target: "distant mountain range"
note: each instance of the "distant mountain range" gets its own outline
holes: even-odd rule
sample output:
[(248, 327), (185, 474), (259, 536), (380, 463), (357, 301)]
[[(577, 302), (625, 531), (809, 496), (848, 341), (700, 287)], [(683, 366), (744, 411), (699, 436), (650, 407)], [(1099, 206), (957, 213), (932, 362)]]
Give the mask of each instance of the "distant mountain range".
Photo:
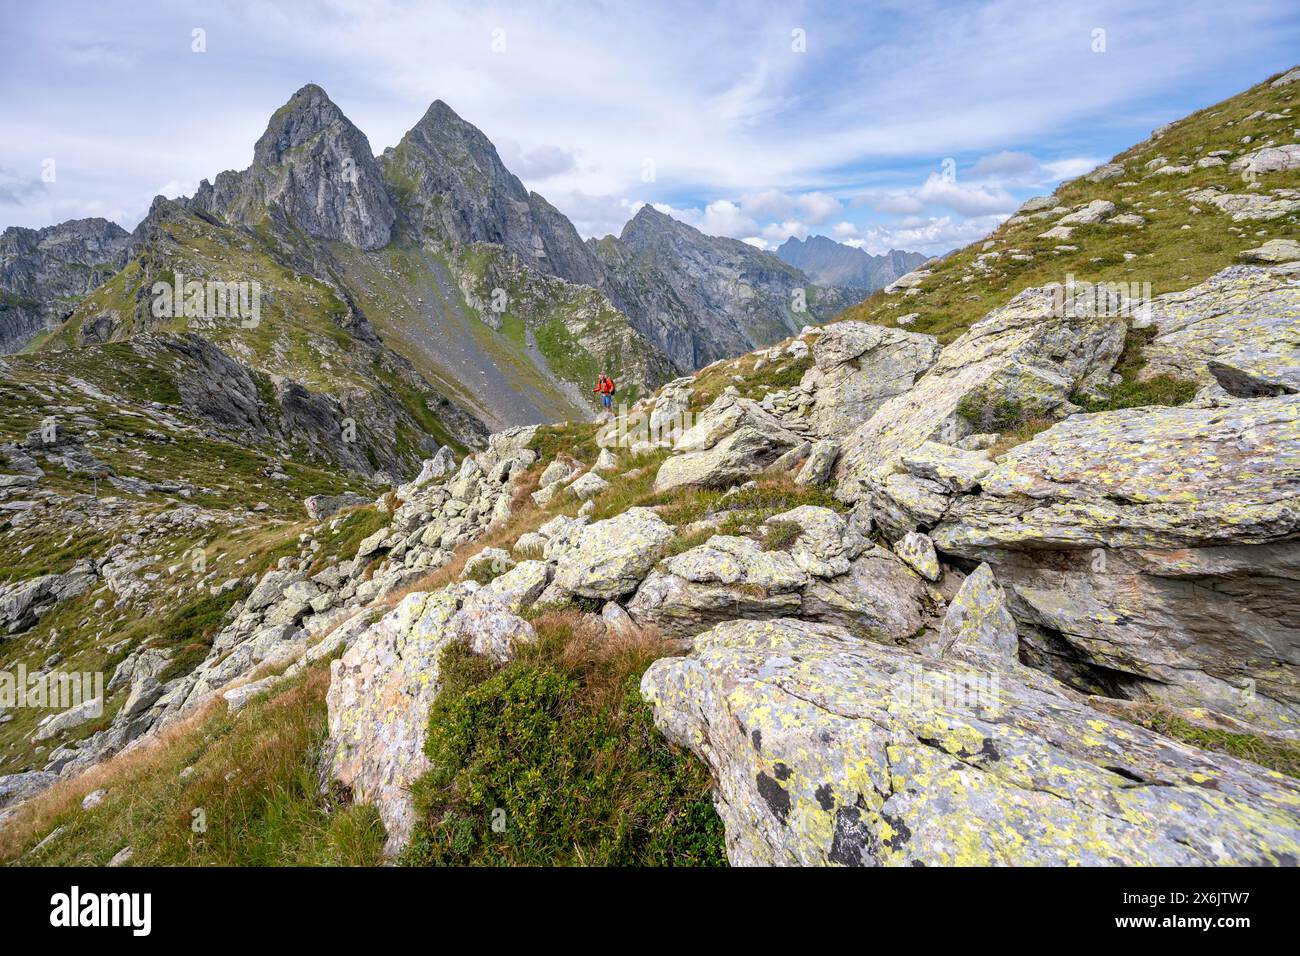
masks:
[[(158, 198), (132, 235), (103, 220), (74, 221), (42, 230), (8, 229), (0, 240), (0, 352), (64, 350), (151, 335), (197, 335), (250, 369), (354, 402), (374, 402), (370, 416), (411, 426), (410, 449), (370, 447), (373, 461), (416, 460), (416, 422), (425, 421), (424, 432), (474, 441), (473, 420), (487, 429), (590, 415), (592, 381), (600, 370), (614, 373), (628, 398), (701, 366), (780, 340), (857, 302), (859, 289), (820, 284), (782, 258), (734, 239), (711, 237), (646, 205), (618, 235), (583, 241), (567, 217), (506, 169), (490, 139), (439, 100), (397, 144), (376, 157), (367, 139), (320, 87), (309, 83), (272, 114), (245, 170), (221, 172), (186, 199)], [(256, 329), (199, 325), (179, 315), (155, 315), (155, 286), (175, 280), (258, 281), (269, 313)], [(326, 453), (364, 471), (353, 450), (334, 448)], [(392, 387), (393, 375), (435, 402)]]
[(792, 237), (776, 249), (776, 255), (783, 261), (807, 274), (813, 282), (822, 285), (870, 291), (882, 288), (928, 261), (931, 257), (920, 253), (892, 250), (880, 255), (871, 255), (858, 248), (834, 241), (824, 236), (811, 236), (805, 240)]

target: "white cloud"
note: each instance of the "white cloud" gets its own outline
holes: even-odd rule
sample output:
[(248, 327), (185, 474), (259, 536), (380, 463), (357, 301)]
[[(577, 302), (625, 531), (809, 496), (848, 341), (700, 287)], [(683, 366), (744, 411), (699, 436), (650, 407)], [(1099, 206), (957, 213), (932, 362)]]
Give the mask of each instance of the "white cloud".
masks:
[(740, 207), (728, 200), (717, 200), (706, 206), (700, 227), (706, 234), (736, 238), (751, 236), (758, 231), (758, 225), (756, 221), (742, 212)]
[(913, 220), (892, 226), (874, 227), (868, 230), (862, 240), (854, 240), (849, 243), (877, 255), (892, 249), (902, 249), (933, 254), (940, 254), (956, 247), (964, 246), (989, 234), (1008, 217), (999, 213), (965, 219), (957, 219), (951, 216), (933, 217), (922, 220)]
[(551, 144), (543, 144), (527, 149), (522, 148), (517, 141), (507, 140), (497, 145), (499, 156), (510, 171), (526, 182), (538, 182), (578, 169), (577, 155), (575, 151)]
[(799, 196), (796, 203), (805, 221), (811, 225), (821, 225), (842, 212), (842, 205), (838, 199), (823, 192), (811, 192)]

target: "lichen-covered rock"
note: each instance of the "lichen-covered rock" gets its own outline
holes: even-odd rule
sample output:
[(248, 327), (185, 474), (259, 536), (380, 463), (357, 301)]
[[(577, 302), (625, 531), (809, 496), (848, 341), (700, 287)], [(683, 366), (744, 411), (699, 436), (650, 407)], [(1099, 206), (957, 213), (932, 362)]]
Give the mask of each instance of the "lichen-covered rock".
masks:
[(1165, 374), (1190, 379), (1204, 385), (1218, 383), (1231, 394), (1244, 397), (1300, 392), (1300, 261), (1273, 267), (1233, 266), (1184, 291), (1158, 296), (1152, 302), (1149, 315), (1159, 334), (1145, 347), (1142, 378)]
[(894, 644), (907, 644), (931, 624), (938, 602), (923, 580), (889, 550), (876, 546), (865, 551), (852, 561), (846, 573), (832, 578), (812, 578), (804, 590), (799, 617), (842, 626), (854, 634), (871, 640)]
[(812, 444), (807, 458), (795, 479), (796, 484), (807, 485), (821, 485), (829, 481), (840, 447), (838, 442), (829, 440), (820, 440)]
[(688, 657), (660, 659), (649, 667), (640, 685), (662, 732), (706, 761), (717, 782), (716, 805), (725, 825), (728, 856), (733, 865), (1127, 865), (1294, 864), (1300, 857), (1300, 786), (1281, 775), (1232, 758), (1204, 752), (1094, 711), (1077, 701), (1026, 686), (1010, 674), (981, 671), (858, 640), (840, 628), (790, 620), (727, 622), (697, 637)]
[(1124, 693), (1209, 707), (1285, 729), (1300, 729), (1300, 611), (1292, 598), (1300, 574), (1300, 395), (1237, 402), (1214, 408), (1145, 408), (1071, 417), (1009, 452), (982, 481), (982, 493), (960, 498), (931, 535), (940, 551), (989, 562), (1008, 593), (1016, 616), (1049, 660), (1061, 660), (1061, 641), (1077, 656), (1076, 678), (1096, 667), (1102, 680), (1125, 674)]
[(963, 582), (957, 594), (950, 603), (942, 624), (936, 650), (940, 656), (965, 659), (973, 663), (983, 663), (989, 670), (1016, 662), (1018, 651), (1018, 633), (1015, 620), (1009, 609), (1006, 594), (996, 581), (988, 563), (982, 563)]
[(504, 574), (516, 566), (516, 562), (506, 550), (498, 548), (485, 548), (466, 560), (460, 576), (462, 580), (469, 579), (483, 580), (487, 577)]
[(801, 437), (790, 432), (783, 422), (756, 402), (725, 391), (699, 416), (693, 425), (678, 438), (674, 445), (676, 452), (694, 452), (713, 448), (724, 439), (742, 428), (747, 428), (765, 437), (771, 445), (785, 449), (800, 444)]
[(376, 806), (387, 831), (386, 854), (393, 855), (405, 845), (414, 823), (414, 812), (408, 789), (429, 766), (423, 751), (430, 705), (438, 694), (441, 652), (455, 640), (467, 639), (473, 651), (504, 661), (510, 658), (515, 641), (533, 639), (532, 627), (490, 597), (476, 600), (459, 585), (432, 593), (416, 592), (403, 599), (396, 608), (361, 634), (341, 658), (331, 663), (331, 683), (326, 697), (329, 735), (323, 758), (329, 777), (350, 788), (356, 801)]
[(566, 460), (557, 458), (550, 463), (543, 471), (540, 480), (540, 488), (545, 489), (555, 484), (565, 482), (581, 470), (574, 464)]
[(706, 450), (673, 455), (663, 462), (655, 478), (655, 490), (661, 492), (686, 486), (720, 488), (746, 481), (755, 473), (773, 462), (789, 449), (801, 443), (802, 439), (788, 432), (762, 432), (746, 424)]
[(1245, 250), (1239, 254), (1239, 258), (1247, 262), (1270, 264), (1292, 262), (1300, 259), (1300, 243), (1292, 239), (1273, 239), (1265, 242), (1260, 246), (1256, 248)]
[(589, 471), (576, 480), (568, 487), (573, 496), (584, 500), (593, 498), (609, 488), (609, 482), (593, 471)]
[(505, 605), (515, 614), (531, 606), (545, 590), (552, 577), (552, 568), (547, 562), (538, 560), (525, 560), (490, 582), (483, 590)]
[(896, 554), (926, 580), (937, 581), (941, 575), (941, 571), (933, 543), (929, 537), (917, 532), (909, 532), (893, 546)]
[(850, 562), (868, 546), (865, 537), (840, 514), (832, 509), (818, 506), (804, 505), (766, 518), (764, 524), (769, 530), (778, 525), (794, 526), (799, 529), (798, 535), (784, 547), (798, 567), (808, 574), (821, 577), (832, 577), (847, 573)]
[(984, 411), (1013, 411), (1021, 415), (1050, 415), (1061, 410), (1073, 410), (1068, 398), (1076, 389), (1099, 382), (1110, 373), (1122, 349), (1127, 327), (1123, 318), (1090, 315), (1081, 303), (1086, 293), (1081, 287), (1072, 294), (1059, 285), (1025, 289), (1005, 305), (992, 311), (941, 352), (934, 366), (908, 391), (884, 403), (871, 419), (844, 439), (836, 473), (839, 495), (855, 501), (869, 489), (871, 472), (932, 441), (951, 445), (972, 432), (989, 430), (980, 418)]
[(659, 559), (674, 535), (673, 529), (651, 509), (636, 507), (611, 518), (582, 527), (573, 545), (565, 550), (557, 562), (555, 580), (563, 588), (572, 593), (593, 598), (614, 599), (632, 592)]
[(628, 612), (639, 625), (656, 627), (664, 633), (685, 638), (720, 621), (738, 617), (755, 618), (797, 614), (802, 602), (800, 590), (808, 581), (808, 576), (791, 555), (783, 551), (765, 551), (754, 539), (717, 534), (705, 543), (666, 560), (663, 569), (651, 572), (628, 605)]
[(867, 419), (887, 400), (910, 389), (918, 377), (932, 366), (941, 349), (935, 337), (863, 322), (845, 321), (827, 325), (813, 346), (814, 367), (805, 372), (801, 385), (812, 392), (812, 402), (807, 412), (806, 423), (816, 436), (837, 438), (847, 434)]

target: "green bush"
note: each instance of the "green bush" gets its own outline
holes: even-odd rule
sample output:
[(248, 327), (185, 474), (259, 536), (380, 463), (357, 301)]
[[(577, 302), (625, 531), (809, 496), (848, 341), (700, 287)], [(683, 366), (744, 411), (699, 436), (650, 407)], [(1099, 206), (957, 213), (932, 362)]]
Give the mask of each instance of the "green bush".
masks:
[(572, 614), (538, 619), (539, 641), (507, 666), (496, 667), (461, 644), (449, 647), (442, 657), (442, 690), (431, 711), (426, 752), (434, 768), (413, 788), (421, 820), (403, 862), (420, 865), (724, 865), (723, 829), (710, 800), (711, 781), (704, 765), (660, 736), (638, 691), (640, 675), (657, 652), (596, 650), (597, 637), (583, 636), (579, 628), (554, 622), (577, 620)]

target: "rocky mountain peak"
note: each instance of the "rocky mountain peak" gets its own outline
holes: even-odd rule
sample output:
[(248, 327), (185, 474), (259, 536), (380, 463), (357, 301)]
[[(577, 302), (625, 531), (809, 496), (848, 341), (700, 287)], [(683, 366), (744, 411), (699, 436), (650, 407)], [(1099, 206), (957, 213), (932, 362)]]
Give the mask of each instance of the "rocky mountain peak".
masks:
[(308, 84), (299, 90), (271, 116), (267, 129), (255, 144), (253, 164), (242, 173), (222, 172), (213, 184), (204, 181), (190, 204), (192, 208), (241, 225), (255, 225), (269, 215), (315, 238), (342, 241), (362, 249), (376, 249), (388, 244), (396, 214), (366, 136), (349, 120), (319, 85)]

